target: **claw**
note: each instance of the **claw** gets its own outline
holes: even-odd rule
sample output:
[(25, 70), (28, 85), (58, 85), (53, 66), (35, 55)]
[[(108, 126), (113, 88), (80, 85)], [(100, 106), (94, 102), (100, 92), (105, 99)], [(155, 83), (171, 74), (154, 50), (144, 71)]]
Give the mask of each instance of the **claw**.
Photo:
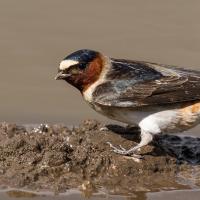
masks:
[(111, 148), (115, 149), (117, 147), (113, 146), (113, 144), (111, 142), (106, 142)]
[(108, 142), (107, 143), (112, 149), (112, 151), (118, 154), (119, 154), (123, 155), (128, 156), (128, 155), (137, 159), (142, 159), (143, 157), (143, 156), (136, 154), (133, 153), (135, 152), (131, 150), (133, 149), (127, 150), (120, 145), (119, 147), (121, 148), (119, 148), (115, 147), (112, 143)]
[(128, 155), (127, 152), (126, 148), (125, 150), (120, 144), (120, 148), (115, 147), (112, 143), (108, 142), (106, 143), (112, 148), (113, 152), (123, 155)]
[(126, 150), (117, 149), (116, 146), (113, 150), (115, 153), (123, 155), (129, 155), (129, 152)]
[(119, 144), (120, 149), (124, 151), (126, 151), (126, 149), (120, 145)]
[[(112, 148), (114, 152), (116, 151), (125, 151), (127, 150), (120, 145), (119, 146), (120, 148), (115, 147), (112, 143), (108, 142), (106, 143)], [(117, 153), (118, 152), (116, 152), (116, 153)]]

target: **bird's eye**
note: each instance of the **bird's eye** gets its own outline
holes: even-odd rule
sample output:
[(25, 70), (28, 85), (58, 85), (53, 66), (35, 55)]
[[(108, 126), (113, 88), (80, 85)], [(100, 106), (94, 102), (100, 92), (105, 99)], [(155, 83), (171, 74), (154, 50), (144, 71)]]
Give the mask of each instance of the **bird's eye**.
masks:
[(86, 63), (79, 63), (78, 65), (80, 69), (85, 69), (86, 67)]

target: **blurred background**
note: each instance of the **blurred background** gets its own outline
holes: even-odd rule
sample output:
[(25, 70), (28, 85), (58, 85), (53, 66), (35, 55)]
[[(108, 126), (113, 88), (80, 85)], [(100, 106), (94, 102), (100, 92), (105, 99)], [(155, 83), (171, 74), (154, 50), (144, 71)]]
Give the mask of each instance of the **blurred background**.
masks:
[(62, 81), (55, 81), (54, 77), (60, 62), (66, 55), (78, 49), (87, 48), (98, 50), (111, 57), (141, 60), (190, 67), (195, 69), (199, 69), (200, 63), (200, 1), (193, 0), (189, 1), (185, 0), (162, 1), (158, 0), (103, 0), (99, 1), (89, 0), (80, 1), (76, 0), (71, 1), (67, 0), (44, 0), (40, 1), (28, 0), (0, 0), (0, 88), (0, 121), (14, 122), (19, 123), (54, 123), (77, 124), (84, 119), (91, 118), (99, 119), (107, 122), (106, 118), (102, 117), (90, 108), (83, 100), (79, 92)]

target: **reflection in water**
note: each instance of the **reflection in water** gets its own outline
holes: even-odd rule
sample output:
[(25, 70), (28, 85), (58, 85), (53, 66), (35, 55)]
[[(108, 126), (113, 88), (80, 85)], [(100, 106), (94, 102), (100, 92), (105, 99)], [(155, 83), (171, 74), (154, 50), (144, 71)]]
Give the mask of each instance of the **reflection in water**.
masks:
[[(31, 191), (12, 189), (14, 190), (4, 190), (0, 191), (0, 196), (5, 200), (21, 199), (26, 200), (30, 199), (39, 200), (82, 200), (82, 199), (99, 200), (107, 199), (114, 200), (136, 200), (134, 199), (141, 200), (145, 200), (147, 199), (146, 192), (136, 192), (130, 195), (125, 196), (119, 195), (115, 195), (107, 194), (102, 188), (102, 190), (98, 192), (94, 192), (94, 190), (92, 193), (85, 191), (83, 193), (82, 188), (80, 192), (78, 189), (72, 190), (70, 190), (65, 193), (63, 193), (56, 195), (52, 193), (48, 192), (31, 192)], [(87, 195), (85, 196), (86, 192), (89, 196)]]
[(147, 193), (145, 192), (135, 192), (135, 195), (130, 196), (132, 197), (127, 197), (127, 200), (146, 200), (147, 198)]
[(5, 193), (10, 197), (15, 198), (31, 198), (39, 196), (38, 194), (32, 192), (17, 190), (10, 190)]
[(25, 194), (26, 193), (32, 193), (29, 191), (12, 190), (8, 191), (0, 191), (0, 193), (1, 199), (8, 200), (20, 199), (25, 200), (33, 199), (36, 200), (80, 200), (84, 199), (97, 200), (158, 200), (162, 199), (165, 200), (171, 199), (184, 200), (188, 200), (189, 198), (195, 200), (199, 200), (200, 191), (199, 190), (195, 190), (192, 192), (191, 190), (187, 190), (183, 191), (184, 190), (167, 192), (163, 191), (154, 193), (139, 192), (136, 192), (130, 196), (129, 197), (123, 196), (117, 195), (119, 196), (113, 195), (108, 195), (99, 193), (93, 194), (93, 196), (89, 198), (84, 198), (78, 190), (71, 190), (66, 193), (62, 194), (60, 194), (56, 196), (51, 193), (47, 192), (39, 193), (34, 193), (35, 195), (34, 196)]
[(81, 186), (80, 190), (82, 191), (82, 195), (86, 198), (88, 198), (92, 197), (95, 192), (97, 192), (97, 190), (94, 184), (93, 185), (91, 181), (84, 181)]

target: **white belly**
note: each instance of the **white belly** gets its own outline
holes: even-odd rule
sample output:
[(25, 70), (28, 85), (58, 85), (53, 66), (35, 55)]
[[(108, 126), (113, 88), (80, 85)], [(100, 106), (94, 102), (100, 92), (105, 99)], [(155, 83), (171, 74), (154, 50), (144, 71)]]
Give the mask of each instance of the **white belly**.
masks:
[(130, 125), (139, 124), (140, 121), (150, 115), (154, 113), (156, 111), (147, 111), (149, 110), (143, 111), (138, 111), (134, 109), (129, 108), (125, 108), (109, 107), (104, 107), (95, 105), (91, 106), (98, 112), (114, 120), (116, 120)]

